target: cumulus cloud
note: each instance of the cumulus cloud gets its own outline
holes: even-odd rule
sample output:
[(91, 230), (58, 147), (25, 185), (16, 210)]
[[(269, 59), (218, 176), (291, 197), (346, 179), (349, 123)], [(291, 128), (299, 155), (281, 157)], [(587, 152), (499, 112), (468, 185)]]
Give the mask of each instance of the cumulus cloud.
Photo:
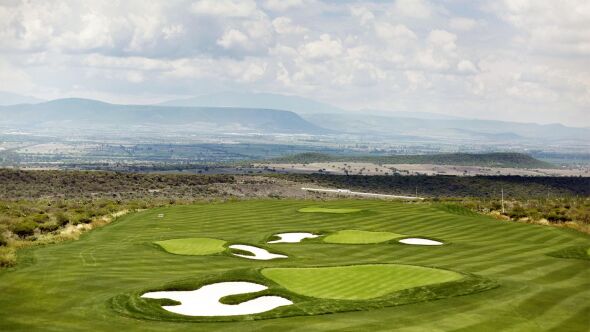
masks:
[(329, 34), (322, 34), (319, 39), (308, 43), (302, 46), (300, 51), (303, 56), (310, 59), (323, 59), (328, 58), (335, 57), (343, 53), (343, 47), (341, 41), (337, 39), (332, 38)]
[(276, 18), (271, 22), (276, 32), (280, 34), (301, 34), (309, 31), (308, 29), (299, 25), (294, 24), (291, 18), (282, 16)]
[(255, 2), (251, 0), (200, 0), (192, 4), (191, 9), (192, 12), (199, 15), (207, 15), (229, 17), (249, 17), (253, 15), (257, 12), (257, 6)]
[[(462, 2), (462, 10), (450, 1), (409, 0), (336, 2), (315, 0), (194, 0), (146, 2), (140, 1), (13, 0), (0, 2), (0, 81), (12, 82), (2, 89), (42, 96), (50, 90), (52, 97), (81, 92), (87, 95), (119, 97), (140, 94), (154, 100), (170, 94), (195, 94), (207, 91), (238, 89), (297, 94), (350, 108), (389, 107), (394, 104), (402, 110), (435, 110), (443, 103), (459, 115), (478, 117), (491, 99), (514, 110), (508, 116), (535, 114), (534, 119), (549, 119), (553, 108), (577, 116), (580, 124), (589, 121), (578, 116), (590, 108), (590, 2), (582, 0), (545, 0), (493, 1), (480, 3)], [(469, 100), (469, 108), (460, 103), (456, 100)]]

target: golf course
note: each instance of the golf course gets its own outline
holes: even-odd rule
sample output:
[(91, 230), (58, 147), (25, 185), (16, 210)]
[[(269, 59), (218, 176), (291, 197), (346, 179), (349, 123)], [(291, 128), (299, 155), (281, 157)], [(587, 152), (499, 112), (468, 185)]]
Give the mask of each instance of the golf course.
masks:
[[(453, 205), (372, 200), (338, 200), (322, 202), (303, 200), (250, 200), (164, 207), (132, 213), (82, 235), (79, 240), (21, 249), (15, 267), (0, 270), (0, 331), (194, 331), (579, 331), (590, 330), (590, 236), (570, 229), (496, 220)], [(270, 243), (291, 233), (301, 236), (295, 241)], [(405, 238), (433, 241), (440, 245), (421, 245), (420, 241), (399, 242)], [(217, 294), (217, 298), (201, 298), (207, 294)], [(264, 254), (252, 259), (258, 250)], [(227, 314), (215, 315), (216, 309)]]

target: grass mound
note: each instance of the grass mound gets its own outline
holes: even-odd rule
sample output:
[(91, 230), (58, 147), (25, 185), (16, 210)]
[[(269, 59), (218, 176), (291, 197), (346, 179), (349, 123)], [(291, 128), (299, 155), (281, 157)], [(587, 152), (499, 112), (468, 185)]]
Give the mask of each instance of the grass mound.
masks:
[[(205, 277), (186, 279), (142, 289), (136, 289), (131, 292), (117, 295), (109, 300), (109, 306), (115, 311), (124, 316), (149, 321), (153, 320), (173, 322), (211, 322), (246, 321), (284, 317), (321, 315), (331, 313), (353, 311), (361, 311), (454, 297), (486, 291), (498, 287), (497, 283), (489, 279), (470, 274), (462, 274), (450, 271), (426, 268), (421, 269), (440, 271), (450, 273), (449, 278), (439, 278), (439, 280), (453, 279), (456, 274), (459, 278), (443, 283), (421, 283), (405, 284), (411, 288), (391, 287), (375, 297), (376, 292), (365, 291), (364, 299), (358, 296), (345, 299), (312, 297), (300, 294), (289, 289), (267, 277), (268, 272), (289, 274), (295, 270), (305, 270), (296, 268), (274, 268), (256, 269), (244, 269), (230, 270)], [(268, 289), (259, 292), (233, 295), (222, 297), (219, 302), (230, 305), (242, 303), (263, 296), (280, 296), (292, 301), (293, 305), (282, 306), (273, 310), (257, 314), (237, 316), (214, 316), (206, 317), (180, 315), (164, 310), (162, 306), (179, 304), (169, 299), (150, 299), (140, 297), (144, 293), (154, 291), (188, 291), (197, 289), (209, 284), (229, 281), (244, 281), (267, 285)], [(343, 266), (341, 267), (311, 268), (317, 270), (322, 269), (347, 268), (362, 267), (360, 266)], [(361, 272), (354, 274), (357, 281), (369, 276)], [(392, 276), (384, 270), (380, 277), (388, 278)], [(328, 278), (331, 271), (327, 270), (322, 270), (324, 277)], [(314, 281), (319, 283), (332, 281), (320, 279)], [(338, 274), (340, 280), (344, 274)], [(380, 271), (372, 271), (378, 275)], [(280, 322), (277, 328), (281, 328)]]
[(222, 252), (226, 250), (225, 246), (226, 241), (210, 238), (183, 238), (179, 239), (174, 239), (154, 242), (168, 252), (173, 254), (182, 255), (209, 255)]
[(302, 208), (298, 210), (299, 212), (306, 213), (325, 213), (338, 214), (342, 214), (353, 213), (362, 211), (362, 209), (352, 208), (330, 208), (312, 207), (308, 207), (306, 208)]
[(394, 264), (379, 264), (375, 265), (364, 265), (333, 267), (299, 268), (269, 268), (261, 270), (263, 275), (287, 289), (298, 294), (315, 298), (349, 300), (365, 300), (380, 297), (398, 291), (411, 288), (454, 281), (461, 279), (462, 275), (456, 272), (439, 269), (418, 266)]
[(355, 230), (343, 230), (327, 236), (324, 238), (324, 242), (328, 243), (343, 244), (368, 244), (385, 242), (394, 239), (403, 237), (406, 235), (389, 232), (378, 232)]

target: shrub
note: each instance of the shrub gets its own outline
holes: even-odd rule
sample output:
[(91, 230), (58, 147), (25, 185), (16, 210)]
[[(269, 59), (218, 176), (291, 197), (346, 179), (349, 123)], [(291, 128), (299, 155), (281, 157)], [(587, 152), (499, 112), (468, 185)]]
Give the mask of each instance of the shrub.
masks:
[(13, 226), (12, 232), (22, 237), (32, 235), (37, 225), (36, 223), (30, 220), (26, 220), (28, 221), (23, 221), (18, 223)]
[(60, 212), (55, 215), (57, 225), (61, 226), (65, 226), (70, 220), (69, 216), (62, 212)]
[(0, 246), (6, 246), (8, 244), (7, 241), (4, 236), (0, 234)]
[(57, 223), (51, 222), (46, 222), (48, 223), (41, 224), (39, 227), (39, 229), (43, 232), (51, 232), (56, 230), (59, 229), (59, 225)]

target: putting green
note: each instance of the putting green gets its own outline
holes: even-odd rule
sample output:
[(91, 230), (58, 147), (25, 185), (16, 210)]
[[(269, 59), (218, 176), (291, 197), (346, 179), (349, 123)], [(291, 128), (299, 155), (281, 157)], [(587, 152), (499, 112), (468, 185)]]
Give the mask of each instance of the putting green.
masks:
[(312, 207), (308, 207), (306, 208), (302, 208), (298, 210), (299, 212), (306, 213), (325, 213), (338, 214), (342, 214), (353, 213), (362, 211), (362, 209), (350, 208), (328, 208)]
[(343, 230), (327, 236), (324, 238), (324, 242), (330, 243), (345, 244), (366, 244), (379, 243), (391, 240), (396, 238), (400, 238), (406, 235), (389, 232), (376, 232), (356, 230)]
[(383, 296), (400, 290), (458, 280), (462, 278), (461, 274), (451, 271), (418, 266), (394, 264), (381, 264), (377, 265), (364, 265), (333, 267), (299, 268), (267, 268), (262, 270), (263, 275), (291, 291), (306, 296), (327, 299), (352, 300), (367, 300)]
[(181, 255), (208, 255), (222, 252), (226, 250), (224, 246), (226, 242), (225, 241), (211, 238), (181, 238), (179, 239), (174, 239), (154, 242), (157, 244), (169, 253)]

